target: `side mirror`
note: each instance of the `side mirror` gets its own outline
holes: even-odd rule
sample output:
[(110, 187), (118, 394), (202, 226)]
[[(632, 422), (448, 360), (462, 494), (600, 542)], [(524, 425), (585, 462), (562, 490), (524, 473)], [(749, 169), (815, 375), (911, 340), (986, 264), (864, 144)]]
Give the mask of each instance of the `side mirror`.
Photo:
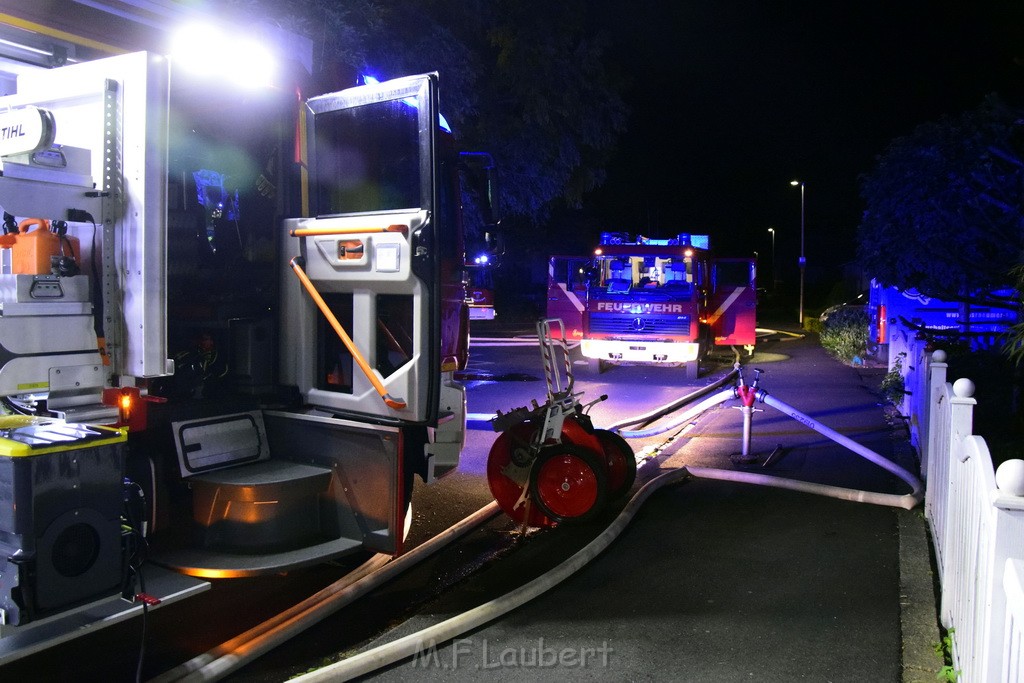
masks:
[(498, 199), (497, 190), (497, 170), (490, 154), (479, 152), (461, 152), (459, 165), (462, 194), (463, 220), (466, 243), (466, 265), (472, 267), (497, 267), (504, 252), (504, 242), (497, 214)]
[(497, 170), (492, 157), (489, 153), (481, 152), (460, 152), (460, 166), (464, 183), (463, 192), (473, 196), (478, 207), (484, 224), (489, 228), (493, 228), (500, 222), (498, 184)]

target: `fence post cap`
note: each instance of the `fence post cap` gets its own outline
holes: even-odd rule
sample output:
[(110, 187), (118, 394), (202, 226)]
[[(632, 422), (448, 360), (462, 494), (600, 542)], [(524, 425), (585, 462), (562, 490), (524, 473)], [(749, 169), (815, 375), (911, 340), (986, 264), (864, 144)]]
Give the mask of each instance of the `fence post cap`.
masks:
[(932, 352), (931, 359), (933, 362), (942, 363), (946, 362), (947, 358), (946, 352), (940, 349)]
[(956, 396), (962, 398), (968, 398), (972, 397), (975, 391), (975, 386), (974, 382), (967, 378), (960, 378), (953, 383), (953, 391)]
[(1024, 496), (1024, 460), (1016, 459), (1012, 459), (1004, 462), (997, 468), (995, 475), (996, 484), (1000, 492), (1016, 496)]

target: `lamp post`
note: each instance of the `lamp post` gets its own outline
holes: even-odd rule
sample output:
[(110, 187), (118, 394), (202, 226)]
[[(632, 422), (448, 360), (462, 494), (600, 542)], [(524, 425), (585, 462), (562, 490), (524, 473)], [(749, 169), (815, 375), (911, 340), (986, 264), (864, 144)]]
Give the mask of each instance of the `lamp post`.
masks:
[(803, 181), (797, 180), (791, 180), (791, 186), (799, 186), (800, 190), (801, 204), (801, 216), (800, 223), (801, 229), (799, 267), (800, 272), (799, 293), (799, 323), (803, 326), (804, 314), (804, 287), (806, 260), (804, 249), (804, 229), (805, 185)]
[(777, 278), (776, 279), (775, 260), (775, 229), (769, 226), (768, 231), (771, 235), (771, 263), (772, 285), (772, 290), (775, 291)]

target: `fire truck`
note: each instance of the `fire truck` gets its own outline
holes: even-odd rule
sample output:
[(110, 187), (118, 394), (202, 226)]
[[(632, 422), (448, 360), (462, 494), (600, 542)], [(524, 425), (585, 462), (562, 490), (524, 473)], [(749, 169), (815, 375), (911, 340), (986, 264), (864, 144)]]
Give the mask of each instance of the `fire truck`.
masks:
[[(0, 247), (0, 575), (0, 652), (23, 631), (87, 607), (93, 611), (73, 622), (106, 622), (152, 598), (167, 603), (202, 591), (210, 579), (283, 572), (362, 550), (399, 554), (408, 528), (413, 476), (431, 483), (457, 466), (465, 435), (465, 390), (453, 377), (467, 363), (468, 327), (460, 196), (465, 168), (438, 107), (438, 75), (429, 73), (307, 96), (287, 77), (266, 87), (239, 91), (229, 78), (190, 75), (169, 58), (145, 51), (84, 60), (99, 44), (83, 39), (77, 56), (73, 35), (1, 14), (0, 37), (49, 63), (29, 68), (18, 56), (0, 59), (4, 96), (0, 97), (0, 204), (4, 218)], [(140, 598), (138, 558), (147, 546), (146, 594)]]
[(685, 367), (689, 379), (698, 377), (700, 362), (712, 346), (743, 346), (749, 353), (755, 345), (756, 309), (756, 261), (751, 258), (712, 258), (707, 235), (680, 234), (673, 238), (659, 239), (610, 232), (601, 234), (600, 244), (592, 256), (552, 256), (549, 262), (547, 316), (564, 320), (568, 341), (578, 341), (582, 356), (597, 373), (615, 364), (648, 364), (670, 367)]
[[(972, 349), (989, 348), (1000, 343), (1000, 337), (1019, 320), (1015, 307), (1009, 306), (1000, 307), (989, 305), (945, 301), (923, 294), (915, 289), (904, 289), (884, 285), (873, 278), (870, 283), (866, 307), (868, 316), (868, 347), (872, 354), (884, 358), (892, 365), (903, 345), (891, 346), (893, 333), (913, 336), (920, 333), (947, 340), (964, 340)], [(1014, 292), (1012, 287), (990, 291), (989, 296), (1011, 302)]]
[(494, 294), (494, 265), (489, 263), (490, 257), (486, 255), (476, 257), (476, 261), (467, 265), (468, 280), (467, 292), (470, 320), (493, 320), (497, 317)]

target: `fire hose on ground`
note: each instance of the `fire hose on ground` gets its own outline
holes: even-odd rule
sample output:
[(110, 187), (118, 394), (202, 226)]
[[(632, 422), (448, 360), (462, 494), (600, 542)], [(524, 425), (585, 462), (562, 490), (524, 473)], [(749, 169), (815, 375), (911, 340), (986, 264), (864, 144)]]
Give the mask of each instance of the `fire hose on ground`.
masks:
[[(688, 466), (669, 471), (641, 487), (615, 519), (596, 539), (552, 570), (517, 589), (457, 616), (425, 629), (294, 679), (303, 683), (320, 683), (328, 681), (347, 681), (416, 655), (428, 646), (450, 641), (503, 615), (533, 599), (566, 579), (606, 549), (632, 519), (645, 500), (661, 487), (678, 482), (690, 477), (774, 487), (810, 493), (838, 499), (911, 509), (922, 500), (922, 483), (907, 470), (853, 441), (756, 387), (745, 385), (741, 384), (734, 389), (721, 391), (700, 402), (666, 427), (636, 432), (618, 432), (623, 436), (657, 434), (677, 427), (710, 408), (736, 396), (744, 401), (745, 451), (749, 446), (749, 424), (753, 403), (758, 400), (777, 409), (895, 475), (911, 487), (911, 493), (903, 495), (877, 493), (740, 471)], [(643, 416), (619, 424), (635, 424), (649, 421), (650, 416)]]
[[(611, 431), (619, 431), (623, 428), (638, 425), (646, 426), (663, 417), (699, 399), (715, 390), (735, 381), (739, 376), (739, 369), (738, 364), (732, 370), (720, 379), (659, 407), (640, 415), (616, 422), (605, 428)], [(679, 423), (686, 422), (680, 418)]]
[(684, 467), (656, 477), (639, 489), (611, 524), (589, 544), (548, 572), (517, 589), (468, 611), (420, 631), (290, 680), (305, 683), (320, 683), (330, 681), (347, 681), (370, 673), (424, 651), (429, 644), (447, 642), (503, 615), (530, 601), (564, 581), (606, 549), (622, 532), (648, 497), (662, 487), (684, 480), (689, 474)]
[[(733, 470), (687, 466), (687, 470), (695, 477), (789, 489), (850, 501), (911, 509), (923, 501), (924, 487), (920, 480), (904, 468), (823, 424), (792, 406), (769, 395), (766, 391), (757, 387), (758, 378), (755, 374), (754, 384), (745, 386), (741, 375), (737, 387), (718, 392), (688, 410), (684, 414), (661, 426), (639, 431), (617, 430), (625, 438), (642, 438), (659, 434), (678, 428), (712, 407), (734, 398), (740, 398), (743, 404), (743, 455), (747, 455), (750, 447), (753, 406), (757, 400), (776, 409), (894, 475), (911, 487), (911, 492), (903, 495), (880, 493)], [(620, 424), (634, 424), (634, 420)], [(739, 373), (738, 367), (733, 371)]]
[(387, 555), (375, 555), (357, 569), (302, 602), (262, 623), (249, 631), (152, 679), (152, 683), (167, 683), (171, 681), (216, 681), (242, 667), (384, 583), (411, 566), (433, 554), (461, 536), (483, 524), (501, 511), (496, 503), (492, 502), (416, 548), (393, 560)]
[[(767, 395), (762, 389), (745, 392), (787, 414), (899, 477), (912, 488), (911, 494), (901, 495), (876, 493), (751, 473), (711, 468), (684, 467), (666, 472), (641, 487), (610, 525), (588, 545), (550, 571), (519, 588), (464, 613), (417, 632), (293, 679), (302, 683), (319, 683), (343, 681), (366, 675), (424, 651), (427, 646), (450, 641), (515, 609), (554, 587), (583, 567), (608, 547), (622, 532), (648, 497), (659, 489), (690, 477), (759, 485), (799, 491), (852, 501), (900, 507), (910, 509), (921, 501), (922, 486), (919, 480), (903, 468), (823, 425), (792, 407)], [(694, 407), (687, 414), (703, 411), (735, 396), (733, 389), (718, 393)], [(690, 417), (672, 421), (677, 425)]]
[[(689, 466), (671, 470), (649, 481), (634, 494), (613, 522), (593, 541), (549, 572), (502, 596), (428, 628), (292, 679), (304, 683), (351, 680), (415, 655), (430, 645), (450, 641), (515, 609), (556, 586), (604, 551), (622, 532), (648, 497), (659, 489), (690, 477), (782, 488), (844, 500), (913, 509), (923, 499), (923, 485), (912, 473), (756, 387), (756, 377), (752, 386), (744, 386), (738, 367), (720, 382), (649, 413), (614, 425), (620, 436), (638, 438), (672, 430), (718, 404), (737, 397), (743, 401), (744, 423), (744, 454), (749, 449), (750, 425), (755, 400), (769, 405), (897, 476), (912, 489), (910, 494), (900, 495), (865, 491), (741, 471)], [(261, 627), (222, 646), (156, 679), (162, 681), (177, 680), (184, 673), (184, 680), (201, 681), (216, 680), (305, 629), (385, 581), (416, 559), (417, 549), (375, 571), (366, 570), (358, 580), (347, 577), (338, 582), (339, 590), (327, 589)], [(701, 397), (738, 375), (739, 386), (714, 393), (665, 426), (632, 432), (619, 429), (624, 425), (647, 424), (671, 412), (667, 406), (678, 408)], [(441, 535), (443, 542), (421, 552), (426, 555), (498, 512), (498, 503), (492, 503)], [(323, 593), (336, 594), (327, 600), (315, 600)]]

